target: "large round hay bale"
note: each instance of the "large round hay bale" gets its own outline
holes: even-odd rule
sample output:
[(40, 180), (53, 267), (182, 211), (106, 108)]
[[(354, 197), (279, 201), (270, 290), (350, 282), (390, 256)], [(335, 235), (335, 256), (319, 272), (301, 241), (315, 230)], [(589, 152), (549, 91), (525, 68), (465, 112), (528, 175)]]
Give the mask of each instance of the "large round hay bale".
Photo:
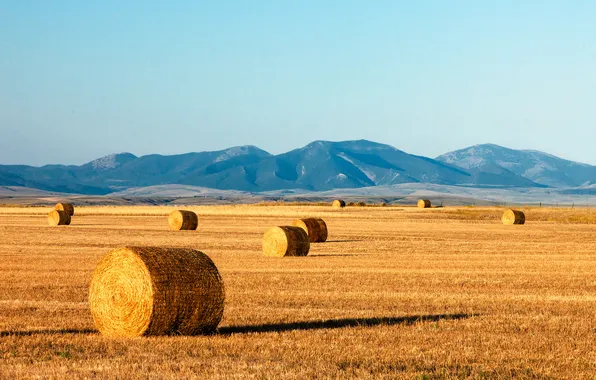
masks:
[(342, 208), (346, 206), (346, 204), (343, 200), (337, 199), (333, 201), (332, 206), (335, 208)]
[(169, 215), (168, 220), (169, 228), (172, 230), (196, 230), (198, 226), (198, 218), (195, 212), (184, 210), (173, 210)]
[(64, 211), (70, 216), (73, 216), (74, 214), (74, 208), (73, 204), (67, 203), (59, 203), (55, 205), (55, 210)]
[(51, 226), (64, 225), (68, 225), (71, 223), (71, 219), (70, 215), (66, 212), (61, 210), (52, 210), (48, 215), (48, 224)]
[(109, 336), (178, 335), (195, 335), (213, 332), (217, 327), (223, 315), (225, 294), (223, 281), (216, 267), (210, 258), (200, 251), (182, 248), (128, 247), (113, 250), (103, 257), (94, 270), (89, 291), (89, 302), (92, 316), (98, 330), (103, 334)]
[(263, 247), (264, 256), (275, 256), (279, 257), (288, 256), (305, 256), (308, 254), (310, 247), (310, 243), (308, 235), (302, 228), (294, 226), (280, 226), (269, 229), (264, 235), (262, 243)]
[(296, 220), (291, 225), (302, 228), (307, 234), (310, 242), (325, 242), (327, 238), (328, 234), (326, 223), (322, 219), (318, 218), (308, 218), (304, 219), (300, 219)]
[(522, 211), (510, 209), (505, 211), (502, 217), (502, 223), (505, 225), (521, 225), (525, 224), (525, 215)]
[(431, 207), (431, 203), (430, 200), (422, 199), (420, 199), (417, 204), (418, 208), (429, 208)]

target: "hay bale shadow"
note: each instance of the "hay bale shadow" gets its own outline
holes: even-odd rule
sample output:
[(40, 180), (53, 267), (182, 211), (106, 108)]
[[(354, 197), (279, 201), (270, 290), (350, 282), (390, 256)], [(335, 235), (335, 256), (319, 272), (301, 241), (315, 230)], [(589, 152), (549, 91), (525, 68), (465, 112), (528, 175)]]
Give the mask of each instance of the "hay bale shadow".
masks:
[(361, 242), (365, 240), (357, 240), (351, 239), (353, 240), (328, 240), (324, 243), (339, 243), (356, 242)]
[(340, 328), (386, 326), (397, 325), (410, 325), (421, 322), (437, 322), (443, 320), (453, 320), (464, 319), (479, 316), (479, 314), (467, 314), (461, 313), (458, 314), (417, 315), (404, 317), (387, 317), (365, 318), (351, 318), (317, 321), (306, 321), (286, 323), (279, 323), (255, 325), (228, 326), (219, 328), (217, 334), (224, 335), (258, 333), (281, 332), (301, 330), (339, 329)]

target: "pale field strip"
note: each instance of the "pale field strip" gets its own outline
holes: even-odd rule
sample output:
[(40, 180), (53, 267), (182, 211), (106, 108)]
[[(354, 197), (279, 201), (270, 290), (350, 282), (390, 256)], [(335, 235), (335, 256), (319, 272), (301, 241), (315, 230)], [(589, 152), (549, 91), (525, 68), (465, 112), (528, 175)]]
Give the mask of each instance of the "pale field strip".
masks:
[[(273, 216), (299, 217), (305, 214), (313, 216), (328, 217), (366, 219), (391, 218), (426, 218), (431, 215), (431, 210), (420, 210), (415, 207), (362, 207), (352, 206), (341, 209), (332, 209), (327, 206), (293, 206), (281, 204), (276, 206), (255, 204), (257, 205), (241, 205), (187, 206), (183, 205), (169, 206), (86, 206), (76, 207), (75, 215), (79, 216), (90, 215), (100, 216), (107, 215), (116, 215), (124, 217), (147, 216), (166, 216), (171, 212), (177, 209), (181, 209), (193, 211), (199, 215), (206, 216), (268, 217)], [(1, 208), (3, 215), (45, 215), (54, 208), (46, 206), (35, 206), (26, 208), (10, 207)], [(503, 208), (486, 208), (486, 212), (497, 212)], [(374, 210), (374, 216), (364, 211)], [(433, 213), (444, 209), (432, 209)], [(426, 215), (420, 213), (420, 211), (427, 211)]]

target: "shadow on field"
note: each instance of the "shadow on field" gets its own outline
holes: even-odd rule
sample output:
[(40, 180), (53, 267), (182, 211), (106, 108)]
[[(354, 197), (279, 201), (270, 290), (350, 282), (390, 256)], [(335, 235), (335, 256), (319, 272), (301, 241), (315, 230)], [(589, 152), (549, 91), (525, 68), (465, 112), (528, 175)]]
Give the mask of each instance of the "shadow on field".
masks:
[(358, 256), (370, 256), (371, 254), (328, 254), (310, 254), (306, 257), (344, 257), (351, 256), (349, 257)]
[(15, 336), (20, 337), (26, 336), (43, 335), (53, 335), (76, 334), (94, 334), (99, 332), (91, 329), (48, 329), (46, 330), (37, 330), (15, 331), (0, 331), (0, 338), (3, 337)]
[(357, 242), (361, 242), (365, 240), (328, 240), (324, 242), (327, 243), (340, 243)]
[(218, 329), (218, 334), (225, 335), (251, 333), (284, 332), (287, 331), (302, 330), (335, 329), (353, 327), (369, 327), (387, 325), (410, 325), (421, 322), (437, 322), (443, 320), (455, 320), (468, 318), (478, 316), (478, 314), (465, 314), (416, 315), (415, 316), (401, 317), (356, 318), (352, 318), (307, 322), (300, 322), (269, 324), (256, 325), (234, 326), (223, 327)]

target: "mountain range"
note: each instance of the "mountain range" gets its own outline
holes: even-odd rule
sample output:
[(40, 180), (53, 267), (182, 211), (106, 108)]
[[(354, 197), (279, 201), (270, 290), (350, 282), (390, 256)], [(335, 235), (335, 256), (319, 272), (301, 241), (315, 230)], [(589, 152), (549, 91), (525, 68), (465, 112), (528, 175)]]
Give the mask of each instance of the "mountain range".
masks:
[(37, 167), (22, 165), (0, 165), (0, 186), (19, 186), (54, 192), (101, 195), (142, 187), (165, 185), (185, 185), (224, 190), (236, 190), (255, 192), (289, 189), (299, 189), (314, 191), (382, 186), (416, 183), (491, 188), (546, 188), (589, 187), (596, 182), (596, 166), (569, 161), (538, 151), (510, 149), (491, 144), (483, 144), (444, 154), (433, 159), (409, 154), (391, 146), (364, 140), (338, 142), (317, 141), (283, 154), (273, 155), (254, 146), (242, 146), (216, 151), (164, 156), (155, 154), (138, 157), (130, 153), (119, 153), (100, 158), (80, 166), (52, 165)]

